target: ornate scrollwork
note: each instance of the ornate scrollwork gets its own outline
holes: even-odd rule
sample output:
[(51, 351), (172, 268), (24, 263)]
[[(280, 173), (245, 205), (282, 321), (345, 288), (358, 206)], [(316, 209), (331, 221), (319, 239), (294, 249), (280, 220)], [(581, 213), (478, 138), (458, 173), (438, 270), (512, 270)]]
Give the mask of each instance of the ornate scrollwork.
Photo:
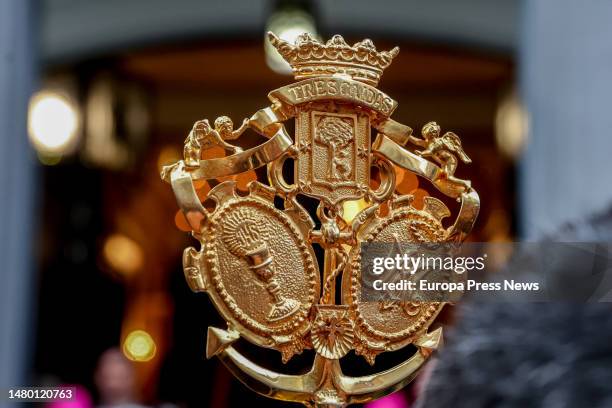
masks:
[[(191, 290), (207, 292), (229, 329), (208, 328), (207, 357), (218, 356), (239, 379), (261, 394), (282, 400), (338, 406), (365, 401), (396, 391), (412, 379), (441, 342), (442, 330), (427, 331), (445, 304), (441, 302), (387, 301), (372, 303), (361, 301), (361, 244), (373, 242), (408, 243), (435, 243), (462, 240), (469, 233), (478, 214), (479, 198), (469, 181), (454, 176), (460, 160), (469, 163), (458, 136), (451, 132), (442, 133), (435, 121), (424, 125), (421, 139), (412, 135), (412, 129), (389, 118), (398, 103), (374, 87), (399, 50), (378, 52), (369, 39), (350, 46), (338, 35), (324, 44), (305, 34), (293, 46), (270, 34), (270, 40), (293, 67), (297, 82), (270, 92), (271, 106), (257, 112), (235, 131), (229, 117), (216, 118), (213, 129), (208, 120), (197, 121), (185, 142), (184, 160), (163, 169), (162, 178), (171, 184), (180, 207), (200, 244), (200, 249), (186, 248), (183, 258), (185, 275)], [(239, 353), (232, 343), (241, 337), (256, 345), (280, 351), (283, 363), (310, 347), (316, 352), (312, 368), (303, 375), (280, 374), (255, 364)], [(442, 221), (452, 214), (441, 200), (427, 196), (417, 209), (412, 195), (397, 196), (394, 164), (424, 178), (443, 194), (462, 202), (453, 224), (445, 228)], [(377, 354), (394, 351), (411, 344), (419, 349), (410, 359), (385, 372), (363, 377), (351, 377), (343, 374), (338, 361), (353, 350), (374, 365)], [(208, 211), (197, 196), (193, 181), (236, 174), (267, 165), (269, 185), (251, 181), (248, 196), (238, 195), (233, 181), (221, 182), (206, 195), (215, 205)], [(226, 142), (237, 138), (249, 128), (267, 139), (263, 144), (245, 151)], [(344, 218), (343, 204), (350, 200), (364, 200), (367, 206), (350, 221)], [(320, 201), (316, 211), (320, 227), (297, 199), (302, 194)], [(215, 145), (221, 146), (231, 154), (221, 158), (202, 160), (202, 150)], [(286, 182), (283, 169), (286, 160), (294, 160), (294, 182)], [(323, 273), (321, 277), (313, 246), (318, 243), (324, 250)], [(287, 134), (283, 122), (295, 119), (295, 138)], [(373, 189), (372, 168), (377, 169), (379, 187)], [(336, 297), (337, 278), (341, 280), (342, 292)], [(404, 147), (409, 143), (423, 148), (417, 151)], [(372, 143), (372, 128), (379, 132)]]

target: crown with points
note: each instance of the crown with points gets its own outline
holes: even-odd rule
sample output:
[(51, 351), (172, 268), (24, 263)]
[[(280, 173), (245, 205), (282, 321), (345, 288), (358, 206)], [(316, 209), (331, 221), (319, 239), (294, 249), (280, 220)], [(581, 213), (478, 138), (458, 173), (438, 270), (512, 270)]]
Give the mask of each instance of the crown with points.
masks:
[(294, 73), (295, 79), (303, 79), (320, 76), (328, 76), (336, 74), (349, 75), (352, 79), (376, 86), (379, 81), (384, 69), (390, 65), (393, 59), (399, 52), (399, 48), (395, 47), (389, 51), (377, 51), (372, 41), (368, 39), (358, 42), (351, 46), (339, 35), (335, 35), (325, 43), (320, 42), (308, 33), (301, 34), (293, 44), (281, 39), (271, 32), (267, 32), (271, 43), (291, 66)]

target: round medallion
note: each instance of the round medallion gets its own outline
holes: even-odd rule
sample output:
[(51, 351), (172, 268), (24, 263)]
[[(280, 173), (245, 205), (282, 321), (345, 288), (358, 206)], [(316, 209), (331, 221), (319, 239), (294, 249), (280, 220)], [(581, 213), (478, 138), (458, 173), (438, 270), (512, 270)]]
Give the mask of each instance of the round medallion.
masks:
[(291, 218), (263, 199), (252, 197), (237, 197), (225, 201), (212, 215), (203, 235), (206, 261), (210, 272), (213, 289), (211, 297), (225, 319), (231, 322), (237, 322), (254, 335), (251, 339), (260, 342), (258, 336), (264, 339), (263, 343), (269, 343), (272, 336), (286, 336), (308, 325), (307, 317), (313, 304), (317, 302), (320, 287), (318, 270), (312, 250)]
[[(361, 245), (352, 248), (343, 278), (343, 291), (344, 303), (348, 304), (355, 321), (357, 336), (369, 343), (384, 345), (384, 349), (388, 351), (400, 348), (410, 343), (411, 339), (429, 326), (444, 306), (442, 302), (414, 302), (394, 300), (390, 301), (366, 302), (361, 300)], [(441, 224), (440, 211), (428, 211), (433, 207), (439, 210), (443, 204), (437, 199), (429, 197), (424, 210), (418, 210), (404, 200), (404, 205), (398, 206), (383, 218), (378, 218), (373, 211), (368, 218), (364, 220), (358, 233), (364, 243), (405, 243), (440, 242), (445, 239), (446, 231)]]

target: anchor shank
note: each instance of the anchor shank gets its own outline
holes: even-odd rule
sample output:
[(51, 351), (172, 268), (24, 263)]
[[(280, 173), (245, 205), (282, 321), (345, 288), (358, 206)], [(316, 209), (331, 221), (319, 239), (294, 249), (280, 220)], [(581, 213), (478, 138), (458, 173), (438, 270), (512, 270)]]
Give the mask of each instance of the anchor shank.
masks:
[(335, 248), (331, 247), (326, 247), (324, 255), (324, 269), (323, 273), (324, 291), (322, 301), (323, 304), (335, 304), (335, 278), (332, 274), (337, 266), (337, 253)]

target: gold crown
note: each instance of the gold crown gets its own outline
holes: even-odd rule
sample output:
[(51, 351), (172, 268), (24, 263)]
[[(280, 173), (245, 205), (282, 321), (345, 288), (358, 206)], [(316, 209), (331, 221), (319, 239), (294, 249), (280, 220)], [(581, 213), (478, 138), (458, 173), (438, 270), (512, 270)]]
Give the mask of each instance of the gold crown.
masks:
[(295, 79), (342, 74), (350, 76), (352, 79), (376, 86), (383, 72), (391, 63), (393, 59), (399, 52), (399, 48), (395, 47), (389, 51), (377, 51), (372, 41), (368, 39), (358, 42), (351, 46), (339, 35), (334, 35), (327, 43), (323, 43), (314, 38), (308, 33), (301, 34), (293, 44), (281, 39), (271, 32), (267, 32), (271, 43), (291, 66), (294, 73)]

